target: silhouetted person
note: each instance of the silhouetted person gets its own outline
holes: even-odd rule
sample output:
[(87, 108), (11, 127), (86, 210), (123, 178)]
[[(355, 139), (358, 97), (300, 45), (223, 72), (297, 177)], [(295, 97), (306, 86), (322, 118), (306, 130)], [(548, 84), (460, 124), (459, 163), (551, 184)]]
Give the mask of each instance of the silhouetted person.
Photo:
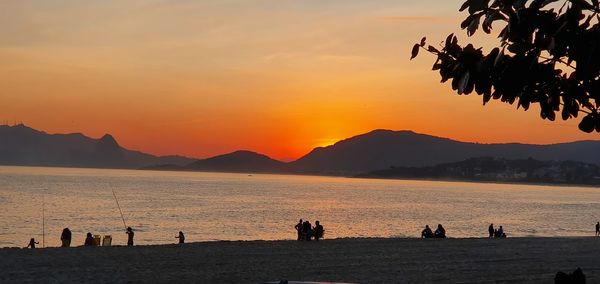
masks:
[(310, 231), (310, 223), (308, 221), (304, 221), (303, 223), (302, 221), (302, 239), (305, 240), (309, 240), (308, 237), (308, 231)]
[(434, 234), (434, 237), (437, 238), (446, 238), (446, 232), (442, 225), (440, 224), (438, 224), (438, 226)]
[(505, 238), (506, 236), (506, 235), (503, 230), (503, 227), (501, 226), (500, 225), (497, 231), (497, 237), (501, 238)]
[(488, 227), (489, 237), (489, 238), (493, 238), (494, 236), (494, 231), (495, 233), (493, 223)]
[(315, 241), (317, 241), (321, 238), (323, 238), (324, 233), (324, 229), (322, 225), (321, 226), (319, 221), (315, 221), (316, 225), (314, 228), (314, 235)]
[(134, 240), (133, 242), (134, 237), (134, 233), (131, 227), (128, 227), (126, 231), (126, 233), (128, 236), (127, 246), (133, 246), (134, 244)]
[(303, 232), (303, 221), (304, 220), (300, 219), (298, 224), (296, 224), (294, 228), (297, 230), (297, 239), (298, 241), (302, 240)]
[(92, 234), (93, 233), (88, 232), (86, 236), (85, 243), (84, 241), (84, 246), (95, 246), (95, 242), (93, 237)]
[(177, 238), (179, 239), (179, 244), (184, 244), (185, 242), (185, 237), (183, 232), (181, 231), (180, 230), (178, 236), (174, 237)]
[(70, 247), (71, 239), (72, 235), (71, 231), (67, 228), (64, 228), (62, 232), (61, 237), (62, 247)]
[(30, 248), (35, 249), (36, 247), (35, 245), (40, 243), (38, 242), (36, 242), (34, 238), (31, 238), (29, 243), (27, 247), (25, 248)]
[(432, 238), (434, 236), (433, 232), (429, 226), (427, 225), (426, 225), (422, 232), (421, 237), (424, 238)]
[(597, 222), (596, 226), (595, 227), (596, 231), (595, 229), (596, 232), (595, 235), (598, 236), (600, 236), (600, 222)]

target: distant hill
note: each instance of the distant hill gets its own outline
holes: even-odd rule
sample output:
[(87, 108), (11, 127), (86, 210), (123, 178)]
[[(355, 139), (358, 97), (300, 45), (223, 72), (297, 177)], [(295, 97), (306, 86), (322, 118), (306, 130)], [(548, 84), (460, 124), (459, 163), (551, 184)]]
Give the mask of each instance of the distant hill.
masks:
[(234, 172), (261, 172), (278, 173), (287, 171), (287, 165), (286, 163), (269, 158), (268, 156), (249, 151), (237, 151), (235, 152), (197, 161), (190, 164), (184, 168), (188, 170), (209, 171)]
[(393, 166), (416, 167), (430, 166), (445, 163), (461, 161), (469, 158), (486, 156), (510, 159), (522, 159), (531, 157), (540, 160), (570, 160), (596, 164), (600, 164), (600, 141), (583, 141), (551, 145), (511, 144), (483, 144), (462, 142), (408, 131), (375, 130), (371, 132), (340, 141), (331, 146), (316, 148), (305, 156), (289, 164), (294, 172), (351, 175), (379, 169), (386, 169)]
[(195, 160), (177, 156), (158, 157), (122, 148), (112, 136), (108, 134), (99, 139), (93, 139), (80, 134), (49, 134), (21, 125), (15, 126), (0, 126), (0, 164), (5, 165), (59, 166), (76, 167), (129, 168), (140, 168), (158, 170), (176, 170), (199, 171), (284, 173), (354, 176), (358, 174), (397, 167), (425, 167), (456, 162), (478, 157), (489, 157), (514, 160), (533, 158), (542, 161), (572, 161), (600, 165), (600, 141), (584, 141), (547, 145), (537, 145), (512, 143), (506, 144), (485, 144), (462, 142), (449, 139), (406, 131), (377, 130), (340, 141), (331, 146), (316, 148), (298, 160), (288, 163), (278, 161), (261, 154), (249, 151), (238, 151), (205, 159)]
[(99, 139), (89, 138), (79, 133), (69, 134), (48, 134), (20, 124), (14, 126), (0, 125), (0, 165), (47, 166), (82, 167), (115, 168), (137, 168), (150, 165), (164, 164), (187, 165), (195, 160), (179, 156), (169, 156), (159, 157), (137, 151), (133, 151), (122, 148), (112, 136), (108, 134)]
[(395, 167), (390, 169), (374, 171), (356, 176), (359, 177), (374, 178), (428, 179), (501, 182), (538, 183), (600, 185), (600, 166), (593, 164), (571, 161), (541, 161), (529, 158), (529, 159), (510, 160), (490, 157), (482, 157), (478, 158), (471, 158), (464, 161), (425, 167)]

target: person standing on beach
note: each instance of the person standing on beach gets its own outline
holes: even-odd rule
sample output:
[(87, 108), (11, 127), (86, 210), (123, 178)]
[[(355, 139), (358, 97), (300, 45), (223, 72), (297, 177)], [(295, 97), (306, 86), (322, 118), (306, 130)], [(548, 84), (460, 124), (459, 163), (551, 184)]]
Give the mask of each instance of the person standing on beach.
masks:
[(600, 222), (597, 222), (596, 227), (595, 225), (596, 236), (600, 236)]
[(29, 248), (29, 247), (33, 249), (35, 249), (35, 245), (40, 243), (38, 242), (36, 242), (34, 238), (31, 238), (29, 243), (27, 247), (25, 248)]
[(185, 237), (183, 232), (181, 231), (179, 231), (179, 235), (174, 238), (178, 238), (179, 240), (179, 244), (184, 244), (185, 240)]
[(62, 247), (70, 247), (70, 246), (72, 235), (71, 231), (67, 228), (64, 228), (62, 233), (61, 236)]
[(303, 221), (304, 220), (300, 219), (298, 224), (296, 224), (294, 228), (297, 230), (297, 239), (298, 241), (302, 240), (303, 226)]
[(319, 221), (317, 221), (315, 222), (316, 226), (314, 228), (314, 235), (315, 241), (319, 241), (320, 238), (323, 238), (324, 233), (324, 229), (322, 225), (321, 225)]
[(489, 237), (489, 238), (493, 238), (494, 236), (494, 231), (495, 233), (493, 223), (488, 227)]
[(133, 237), (134, 239), (134, 233), (131, 227), (128, 227), (126, 231), (127, 236), (128, 234), (128, 239), (127, 246), (133, 246), (134, 244)]

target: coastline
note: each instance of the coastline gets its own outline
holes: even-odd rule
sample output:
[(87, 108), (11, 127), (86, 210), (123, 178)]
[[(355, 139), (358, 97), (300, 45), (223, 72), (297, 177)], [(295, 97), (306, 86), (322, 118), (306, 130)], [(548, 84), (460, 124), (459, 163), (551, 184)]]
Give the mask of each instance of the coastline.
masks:
[(225, 241), (127, 247), (99, 247), (49, 248), (32, 250), (11, 248), (0, 249), (0, 282), (6, 283), (21, 282), (186, 282), (209, 283), (256, 283), (282, 280), (329, 281), (359, 283), (472, 282), (498, 281), (551, 283), (557, 271), (571, 272), (580, 266), (590, 283), (600, 282), (600, 238), (590, 237), (559, 237), (538, 238), (525, 237), (501, 239), (473, 238), (459, 239), (405, 239), (347, 238), (308, 242), (288, 241)]
[(105, 170), (119, 170), (134, 171), (157, 172), (188, 173), (215, 173), (230, 174), (253, 175), (266, 175), (299, 176), (329, 177), (338, 178), (356, 179), (377, 180), (394, 180), (421, 181), (444, 182), (461, 182), (472, 183), (495, 184), (523, 185), (540, 186), (567, 187), (600, 188), (600, 184), (555, 183), (535, 182), (528, 182), (524, 181), (520, 182), (512, 181), (477, 180), (471, 179), (449, 178), (438, 179), (428, 178), (420, 178), (416, 177), (412, 178), (394, 177), (370, 176), (339, 174), (313, 173), (290, 172), (248, 171), (213, 171), (205, 170), (173, 169), (141, 168), (121, 168), (109, 167), (105, 168), (95, 167), (79, 167), (57, 166), (29, 165), (4, 165), (0, 164), (0, 167), (46, 168), (57, 169), (72, 169)]

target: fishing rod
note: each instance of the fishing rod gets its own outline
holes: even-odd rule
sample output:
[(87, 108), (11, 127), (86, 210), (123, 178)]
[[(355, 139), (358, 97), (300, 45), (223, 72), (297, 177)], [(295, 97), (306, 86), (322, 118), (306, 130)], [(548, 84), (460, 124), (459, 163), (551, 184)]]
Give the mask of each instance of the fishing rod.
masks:
[(42, 243), (42, 247), (45, 248), (45, 193), (42, 193), (42, 222), (43, 232)]
[(122, 211), (120, 206), (116, 195), (114, 189), (112, 189), (112, 192), (114, 197), (120, 213), (125, 229), (127, 229), (127, 227)]

